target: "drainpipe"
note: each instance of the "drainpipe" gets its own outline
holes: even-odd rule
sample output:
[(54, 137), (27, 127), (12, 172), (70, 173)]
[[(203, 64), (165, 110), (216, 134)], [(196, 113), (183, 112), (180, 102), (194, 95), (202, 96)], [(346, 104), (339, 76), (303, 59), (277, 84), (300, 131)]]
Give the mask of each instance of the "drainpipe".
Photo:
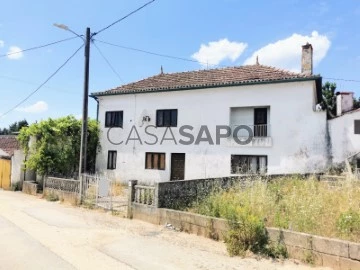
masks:
[(98, 122), (99, 110), (99, 101), (97, 97), (95, 96), (90, 95), (90, 97), (94, 99), (97, 103), (96, 119), (97, 123)]

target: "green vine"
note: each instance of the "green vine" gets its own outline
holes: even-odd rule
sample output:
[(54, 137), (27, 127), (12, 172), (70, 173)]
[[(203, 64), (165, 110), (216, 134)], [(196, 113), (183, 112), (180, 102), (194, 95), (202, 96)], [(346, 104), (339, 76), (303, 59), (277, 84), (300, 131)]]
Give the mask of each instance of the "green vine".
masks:
[[(19, 134), (18, 139), (22, 148), (27, 156), (25, 166), (30, 169), (35, 170), (41, 175), (50, 175), (68, 177), (75, 177), (78, 171), (80, 150), (81, 130), (81, 120), (77, 120), (74, 116), (68, 116), (55, 119), (50, 118), (41, 122), (32, 124), (28, 127), (22, 128)], [(87, 171), (91, 172), (94, 171), (96, 154), (99, 149), (99, 128), (98, 123), (94, 120), (88, 120), (87, 149)]]

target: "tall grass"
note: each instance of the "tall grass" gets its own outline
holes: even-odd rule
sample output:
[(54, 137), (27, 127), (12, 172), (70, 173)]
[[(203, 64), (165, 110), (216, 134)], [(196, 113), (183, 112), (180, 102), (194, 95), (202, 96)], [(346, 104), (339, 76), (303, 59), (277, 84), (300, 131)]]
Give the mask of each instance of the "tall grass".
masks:
[(243, 215), (243, 213), (249, 213), (263, 221), (266, 227), (275, 227), (324, 236), (340, 238), (352, 241), (360, 242), (360, 181), (346, 181), (329, 184), (330, 183), (317, 181), (315, 178), (301, 179), (297, 177), (287, 177), (267, 182), (259, 180), (246, 183), (246, 187), (236, 187), (230, 190), (212, 194), (202, 201), (194, 205), (191, 211), (206, 215), (234, 220)]

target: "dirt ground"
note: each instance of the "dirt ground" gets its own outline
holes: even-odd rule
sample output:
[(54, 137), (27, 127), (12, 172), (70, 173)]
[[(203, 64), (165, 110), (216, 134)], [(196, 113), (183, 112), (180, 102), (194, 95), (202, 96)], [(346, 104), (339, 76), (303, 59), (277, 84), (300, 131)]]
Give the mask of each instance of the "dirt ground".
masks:
[(0, 190), (0, 269), (147, 269), (244, 269), (249, 270), (254, 269), (281, 270), (330, 269), (328, 268), (314, 268), (289, 260), (282, 262), (263, 259), (259, 260), (251, 258), (232, 258), (227, 255), (224, 243), (188, 234), (173, 231), (163, 226), (157, 226), (139, 221), (125, 219), (104, 211), (72, 207), (56, 202), (49, 202), (34, 196), (25, 195), (21, 193)]

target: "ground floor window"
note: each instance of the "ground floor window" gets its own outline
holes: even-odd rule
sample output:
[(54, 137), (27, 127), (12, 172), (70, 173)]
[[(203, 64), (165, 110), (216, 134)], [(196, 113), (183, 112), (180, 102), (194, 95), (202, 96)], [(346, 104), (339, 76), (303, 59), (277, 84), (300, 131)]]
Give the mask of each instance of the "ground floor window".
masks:
[(153, 153), (147, 152), (146, 154), (145, 169), (150, 169), (165, 170), (165, 153)]
[(262, 173), (260, 174), (266, 173), (267, 169), (267, 156), (261, 156), (241, 155), (231, 155), (231, 173), (234, 174), (251, 174)]
[(113, 170), (116, 169), (117, 152), (118, 151), (108, 151), (108, 156), (107, 169)]

